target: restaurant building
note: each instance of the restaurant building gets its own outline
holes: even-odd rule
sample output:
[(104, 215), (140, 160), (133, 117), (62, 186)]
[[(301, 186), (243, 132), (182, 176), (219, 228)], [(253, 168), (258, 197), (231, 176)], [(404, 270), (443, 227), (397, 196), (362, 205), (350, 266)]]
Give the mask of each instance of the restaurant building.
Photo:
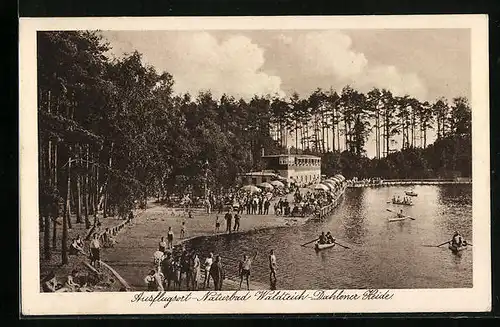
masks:
[(245, 184), (252, 184), (257, 185), (263, 182), (269, 182), (277, 179), (290, 184), (295, 184), (300, 186), (304, 186), (317, 183), (321, 180), (321, 158), (316, 156), (309, 155), (287, 154), (281, 154), (279, 155), (266, 155), (262, 156), (262, 160), (265, 162), (266, 166), (264, 170), (260, 172), (253, 172), (241, 175), (245, 180)]

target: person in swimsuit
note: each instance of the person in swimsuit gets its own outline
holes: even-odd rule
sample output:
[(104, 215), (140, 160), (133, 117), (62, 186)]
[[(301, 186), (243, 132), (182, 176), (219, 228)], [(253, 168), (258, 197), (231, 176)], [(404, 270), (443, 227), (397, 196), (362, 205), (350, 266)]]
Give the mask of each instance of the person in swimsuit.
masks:
[(210, 278), (210, 270), (213, 263), (213, 253), (210, 253), (208, 257), (206, 259), (204, 263), (204, 274), (205, 272), (204, 281), (204, 288), (210, 287), (209, 286)]
[(196, 291), (197, 289), (198, 291), (198, 284), (200, 279), (201, 269), (200, 261), (197, 254), (195, 253), (194, 253), (191, 260), (191, 270), (190, 268), (191, 276), (191, 281), (192, 289)]
[(239, 231), (240, 225), (240, 216), (237, 212), (234, 216), (234, 218), (235, 222), (233, 231)]
[(219, 217), (220, 216), (216, 215), (215, 227), (215, 231), (214, 231), (216, 234), (219, 233), (220, 229), (220, 224)]
[(173, 242), (174, 234), (171, 227), (170, 226), (167, 234), (167, 236), (168, 248), (171, 249), (173, 248)]
[(184, 238), (186, 233), (186, 229), (185, 222), (183, 221), (181, 226), (180, 237), (182, 239)]
[(276, 272), (277, 268), (276, 257), (274, 253), (274, 250), (271, 250), (270, 253), (269, 258), (270, 276), (271, 284), (276, 282)]
[(243, 255), (243, 259), (239, 264), (239, 268), (240, 282), (239, 287), (241, 290), (241, 285), (243, 281), (244, 277), (246, 279), (247, 289), (248, 291), (249, 289), (249, 281), (251, 264), (252, 262), (255, 258), (257, 254), (256, 252), (254, 256), (252, 259), (247, 257), (247, 255)]
[(95, 233), (93, 238), (90, 243), (91, 259), (91, 263), (95, 268), (99, 268), (100, 266), (100, 244), (99, 237), (97, 233)]

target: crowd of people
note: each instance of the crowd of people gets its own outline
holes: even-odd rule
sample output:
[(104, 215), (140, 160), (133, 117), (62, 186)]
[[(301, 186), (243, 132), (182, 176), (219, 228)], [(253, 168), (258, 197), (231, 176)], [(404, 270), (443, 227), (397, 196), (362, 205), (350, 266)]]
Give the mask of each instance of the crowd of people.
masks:
[[(210, 253), (202, 262), (196, 251), (189, 251), (182, 247), (179, 252), (175, 249), (166, 247), (163, 236), (158, 245), (158, 249), (153, 255), (154, 268), (149, 271), (144, 280), (146, 286), (148, 291), (180, 290), (182, 289), (191, 290), (210, 289), (211, 280), (214, 290), (222, 290), (222, 286), (223, 282), (226, 278), (226, 270), (221, 256)], [(238, 268), (238, 275), (240, 278), (240, 289), (245, 279), (247, 288), (250, 289), (250, 284), (251, 266), (257, 254), (256, 252), (252, 258), (246, 255), (239, 261)], [(272, 249), (269, 256), (270, 283), (273, 290), (276, 286), (276, 269), (277, 271), (276, 257)]]

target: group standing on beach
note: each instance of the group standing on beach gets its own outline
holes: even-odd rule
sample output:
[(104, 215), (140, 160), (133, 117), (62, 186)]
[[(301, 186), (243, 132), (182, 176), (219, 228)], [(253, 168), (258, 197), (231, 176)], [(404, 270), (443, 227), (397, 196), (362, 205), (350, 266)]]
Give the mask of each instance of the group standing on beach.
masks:
[[(195, 251), (188, 251), (183, 248), (180, 253), (174, 253), (173, 248), (169, 248), (162, 236), (157, 250), (153, 255), (153, 259), (155, 268), (150, 270), (144, 280), (148, 291), (181, 290), (183, 282), (187, 290), (198, 290), (200, 286), (204, 289), (210, 288), (210, 280), (213, 280), (214, 290), (222, 290), (222, 286), (223, 282), (226, 278), (226, 273), (221, 256), (210, 253), (205, 259), (202, 266), (201, 260)], [(240, 278), (240, 289), (244, 279), (249, 290), (250, 288), (250, 274), (251, 266), (257, 254), (256, 252), (252, 259), (245, 255), (239, 263), (238, 274)], [(272, 249), (269, 255), (270, 282), (271, 289), (276, 289), (276, 257)]]

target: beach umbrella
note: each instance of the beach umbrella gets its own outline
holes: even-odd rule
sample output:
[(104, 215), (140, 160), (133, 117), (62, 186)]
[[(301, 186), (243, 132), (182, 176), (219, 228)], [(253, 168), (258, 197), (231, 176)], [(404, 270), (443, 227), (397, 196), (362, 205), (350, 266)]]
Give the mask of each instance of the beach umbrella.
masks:
[(258, 193), (262, 190), (257, 187), (253, 185), (246, 185), (242, 187), (241, 190), (248, 192), (254, 193)]
[(332, 182), (328, 181), (322, 181), (321, 184), (327, 185), (332, 191), (336, 189), (336, 185)]
[(345, 181), (345, 177), (342, 175), (338, 174), (334, 176), (336, 178), (341, 182)]
[(275, 187), (281, 188), (285, 186), (284, 185), (281, 181), (275, 180), (276, 181), (271, 181), (273, 182), (269, 183)]
[(336, 176), (331, 179), (335, 181), (335, 183), (342, 184), (342, 180), (337, 176)]
[(319, 190), (328, 191), (329, 189), (329, 187), (323, 184), (317, 184), (313, 186), (314, 191), (315, 190)]
[(274, 189), (273, 185), (269, 184), (271, 183), (264, 182), (259, 184), (256, 186), (263, 188), (271, 190)]

